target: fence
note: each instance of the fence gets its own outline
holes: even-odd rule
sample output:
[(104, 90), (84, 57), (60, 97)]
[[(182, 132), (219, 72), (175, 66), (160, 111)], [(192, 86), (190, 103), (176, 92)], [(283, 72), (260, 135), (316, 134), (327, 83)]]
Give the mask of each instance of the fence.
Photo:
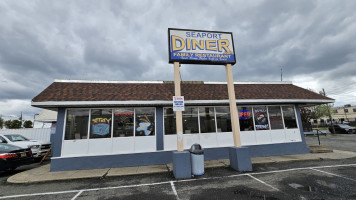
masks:
[(0, 130), (0, 134), (19, 134), (24, 136), (29, 139), (38, 140), (46, 142), (50, 142), (50, 137), (51, 129), (49, 128), (28, 128), (26, 129), (6, 129)]

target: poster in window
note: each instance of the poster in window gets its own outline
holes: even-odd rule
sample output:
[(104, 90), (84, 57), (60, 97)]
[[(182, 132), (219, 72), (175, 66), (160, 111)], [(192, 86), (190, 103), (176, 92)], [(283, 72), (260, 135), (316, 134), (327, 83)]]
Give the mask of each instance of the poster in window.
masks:
[(102, 136), (108, 135), (110, 132), (110, 130), (111, 118), (96, 118), (92, 119), (92, 134)]
[(254, 108), (255, 126), (256, 130), (269, 130), (269, 125), (267, 115), (267, 111), (265, 106), (259, 106)]
[(142, 135), (147, 136), (151, 134), (153, 130), (152, 125), (151, 127), (151, 122), (148, 117), (148, 116), (144, 114), (145, 115), (142, 115), (138, 116), (138, 119), (139, 123), (137, 128), (136, 129), (136, 130), (138, 134), (138, 135)]

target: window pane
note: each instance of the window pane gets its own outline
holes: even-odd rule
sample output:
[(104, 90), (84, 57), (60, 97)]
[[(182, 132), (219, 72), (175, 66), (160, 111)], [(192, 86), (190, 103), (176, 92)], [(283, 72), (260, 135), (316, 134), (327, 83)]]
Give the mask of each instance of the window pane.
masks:
[(112, 114), (112, 110), (110, 109), (92, 109), (91, 112), (91, 118), (90, 135), (90, 139), (101, 138), (110, 138), (111, 136), (111, 130)]
[(283, 129), (283, 124), (282, 119), (281, 110), (280, 106), (269, 106), (268, 109), (270, 122), (271, 128), (272, 130), (277, 129)]
[(255, 105), (254, 110), (255, 126), (256, 130), (269, 130), (269, 126), (267, 116), (266, 106), (256, 106)]
[(136, 115), (136, 131), (135, 135), (138, 136), (151, 136), (155, 135), (155, 126), (154, 128), (155, 122), (155, 109), (153, 108), (137, 108), (135, 109)]
[(89, 109), (68, 109), (67, 112), (66, 123), (65, 136), (65, 140), (84, 139), (88, 138), (87, 137), (88, 131)]
[(215, 123), (214, 107), (200, 107), (199, 110), (200, 121), (200, 125), (201, 133), (209, 133), (216, 132)]
[(168, 135), (172, 134), (176, 134), (176, 119), (175, 114), (173, 110), (173, 108), (164, 108), (164, 122), (165, 134)]
[(132, 108), (118, 108), (114, 110), (114, 124), (113, 137), (126, 137), (133, 136), (134, 126), (134, 109)]
[(198, 120), (198, 108), (191, 107), (187, 107), (186, 106), (185, 111), (182, 112), (183, 118), (183, 130), (184, 134), (192, 134), (199, 133)]
[(282, 106), (283, 113), (285, 126), (287, 129), (292, 128), (297, 128), (297, 126), (295, 114), (294, 107), (292, 106)]
[(252, 111), (252, 107), (238, 107), (239, 122), (240, 130), (241, 131), (249, 131), (254, 130)]
[(217, 127), (217, 132), (232, 132), (231, 123), (230, 108), (228, 107), (216, 107), (215, 109), (216, 113)]

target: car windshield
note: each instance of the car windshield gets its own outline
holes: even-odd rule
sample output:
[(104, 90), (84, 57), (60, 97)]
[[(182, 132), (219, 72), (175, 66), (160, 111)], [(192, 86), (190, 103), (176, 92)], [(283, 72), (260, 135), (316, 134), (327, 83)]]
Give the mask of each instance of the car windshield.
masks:
[(5, 135), (5, 137), (9, 139), (9, 140), (13, 142), (22, 141), (28, 141), (28, 139), (21, 135)]
[(348, 125), (340, 124), (339, 126), (342, 128), (349, 128), (347, 129), (354, 128)]

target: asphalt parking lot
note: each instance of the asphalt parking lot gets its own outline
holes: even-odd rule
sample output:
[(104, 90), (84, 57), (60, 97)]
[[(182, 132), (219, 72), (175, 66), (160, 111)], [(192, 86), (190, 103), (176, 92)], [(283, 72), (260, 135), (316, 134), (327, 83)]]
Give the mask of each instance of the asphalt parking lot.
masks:
[[(254, 171), (249, 173), (242, 173), (236, 172), (227, 167), (221, 168), (207, 169), (205, 175), (193, 179), (183, 180), (175, 180), (171, 174), (167, 173), (134, 176), (116, 177), (105, 177), (79, 180), (59, 181), (31, 184), (10, 184), (5, 181), (12, 174), (4, 173), (0, 173), (0, 199), (271, 199), (356, 199), (356, 158), (334, 160), (301, 161), (284, 163), (254, 164), (253, 167)], [(354, 145), (356, 140), (356, 135), (337, 135), (335, 136), (321, 136), (321, 141), (333, 148), (337, 149), (341, 147), (346, 149), (340, 150), (356, 151), (356, 145)], [(313, 144), (317, 141), (316, 137), (307, 136), (306, 140), (308, 144)], [(19, 167), (19, 171), (24, 170)], [(343, 144), (339, 144), (341, 140)]]

